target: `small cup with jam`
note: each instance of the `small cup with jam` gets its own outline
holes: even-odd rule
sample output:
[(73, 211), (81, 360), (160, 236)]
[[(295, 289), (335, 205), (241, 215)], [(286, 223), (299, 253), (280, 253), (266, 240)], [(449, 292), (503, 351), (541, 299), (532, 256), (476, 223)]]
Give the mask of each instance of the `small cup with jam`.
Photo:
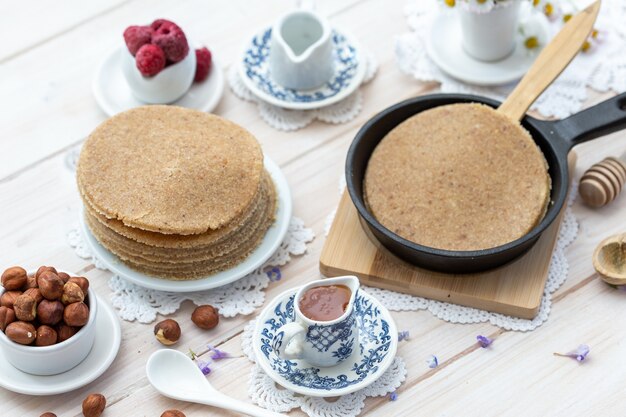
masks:
[(273, 347), (283, 359), (302, 359), (315, 366), (324, 367), (334, 366), (351, 356), (358, 348), (358, 330), (354, 308), (354, 304), (359, 287), (359, 280), (354, 275), (314, 281), (300, 288), (295, 296), (294, 308), (295, 312), (295, 321), (286, 324), (281, 327), (273, 342)]

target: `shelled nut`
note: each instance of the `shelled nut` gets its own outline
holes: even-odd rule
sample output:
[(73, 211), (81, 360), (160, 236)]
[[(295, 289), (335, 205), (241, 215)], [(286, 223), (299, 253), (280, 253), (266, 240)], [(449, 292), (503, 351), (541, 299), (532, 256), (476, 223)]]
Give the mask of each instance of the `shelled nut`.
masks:
[(35, 301), (37, 304), (44, 300), (43, 296), (38, 288), (27, 288), (23, 293), (23, 295), (28, 295), (35, 299)]
[(13, 308), (13, 307), (15, 300), (23, 293), (20, 291), (5, 291), (0, 298), (0, 306), (8, 307), (9, 308)]
[(70, 282), (77, 283), (82, 290), (85, 295), (88, 293), (89, 283), (89, 281), (84, 277), (72, 277), (67, 281)]
[(14, 266), (5, 270), (1, 276), (1, 282), (3, 286), (6, 290), (19, 290), (23, 288), (26, 284), (27, 280), (27, 275), (26, 270), (18, 266)]
[(22, 294), (16, 298), (13, 309), (18, 320), (27, 321), (31, 321), (35, 319), (37, 310), (37, 304), (35, 299), (29, 295), (25, 294)]
[(99, 417), (103, 412), (106, 406), (106, 398), (101, 394), (89, 394), (84, 400), (82, 404), (82, 409), (84, 417)]
[(165, 345), (172, 345), (176, 343), (180, 338), (181, 334), (181, 330), (179, 324), (174, 320), (170, 319), (166, 319), (156, 324), (154, 328), (154, 333), (157, 340), (161, 343)]
[(34, 326), (30, 323), (22, 321), (15, 321), (7, 326), (5, 330), (6, 336), (11, 340), (17, 343), (25, 345), (30, 345), (36, 338), (36, 330)]
[(219, 315), (217, 309), (210, 305), (204, 305), (196, 308), (192, 314), (191, 318), (194, 324), (200, 328), (208, 330), (213, 328), (217, 326), (219, 322)]
[(56, 300), (60, 299), (63, 293), (63, 289), (64, 283), (62, 279), (55, 273), (49, 270), (45, 270), (37, 278), (37, 283), (41, 293), (46, 299), (51, 300)]
[(160, 417), (186, 417), (186, 415), (182, 412), (178, 410), (172, 409), (171, 410), (167, 410), (162, 413)]
[(70, 338), (76, 334), (78, 330), (77, 328), (70, 326), (69, 326), (64, 323), (62, 323), (57, 326), (56, 325), (57, 337), (57, 342), (59, 343), (64, 341)]
[(36, 288), (37, 286), (37, 280), (35, 276), (36, 275), (28, 275), (26, 285), (24, 286), (24, 290), (26, 290), (32, 288)]
[(56, 274), (57, 272), (57, 271), (54, 267), (48, 266), (40, 266), (36, 272), (35, 274), (35, 278), (39, 278), (40, 275), (45, 271), (50, 271)]
[(6, 307), (2, 306), (1, 308), (0, 306), (0, 330), (4, 332), (6, 328), (8, 325), (16, 320), (16, 317), (13, 309)]
[(57, 415), (51, 412), (46, 412), (40, 415), (42, 416), (39, 417), (57, 417)]
[(87, 305), (82, 302), (78, 302), (67, 305), (63, 313), (63, 319), (65, 323), (69, 326), (79, 327), (83, 326), (87, 323), (89, 316), (89, 309)]
[(42, 325), (37, 328), (36, 333), (36, 338), (35, 342), (36, 346), (49, 346), (57, 343), (58, 336), (56, 330), (49, 326), (45, 325)]
[(70, 278), (70, 275), (64, 272), (58, 272), (57, 275), (61, 278), (64, 283), (67, 283)]
[(42, 324), (51, 325), (55, 325), (60, 322), (63, 318), (64, 308), (63, 304), (59, 301), (52, 301), (44, 299), (38, 304), (37, 309), (37, 316), (39, 320)]
[(67, 281), (63, 288), (63, 294), (61, 298), (62, 303), (66, 305), (78, 302), (83, 302), (85, 297), (83, 291), (77, 283)]

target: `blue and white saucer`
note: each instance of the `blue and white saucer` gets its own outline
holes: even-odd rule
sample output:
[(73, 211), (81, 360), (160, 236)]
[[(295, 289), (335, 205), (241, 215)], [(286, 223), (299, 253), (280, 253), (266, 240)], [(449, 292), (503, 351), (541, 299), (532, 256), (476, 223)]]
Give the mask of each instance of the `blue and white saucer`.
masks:
[(273, 341), (280, 327), (294, 320), (294, 299), (298, 288), (293, 288), (277, 296), (260, 314), (252, 337), (255, 356), (257, 362), (270, 378), (283, 387), (300, 394), (316, 397), (329, 397), (345, 395), (361, 389), (371, 384), (384, 374), (393, 361), (396, 354), (398, 342), (397, 328), (389, 312), (377, 299), (360, 289), (354, 303), (359, 334), (359, 347), (346, 359), (336, 366), (324, 368), (313, 366), (303, 360), (286, 360), (279, 357), (273, 347)]
[(335, 103), (345, 98), (357, 89), (361, 84), (365, 76), (366, 64), (360, 55), (360, 49), (354, 40), (346, 34), (334, 29), (331, 36), (334, 47), (333, 55), (335, 60), (334, 66), (335, 70), (331, 79), (321, 87), (309, 90), (297, 90), (281, 86), (272, 79), (269, 67), (269, 55), (272, 29), (268, 28), (253, 37), (245, 46), (239, 71), (242, 80), (248, 89), (256, 96), (263, 101), (282, 108), (298, 110), (309, 110), (324, 107)]

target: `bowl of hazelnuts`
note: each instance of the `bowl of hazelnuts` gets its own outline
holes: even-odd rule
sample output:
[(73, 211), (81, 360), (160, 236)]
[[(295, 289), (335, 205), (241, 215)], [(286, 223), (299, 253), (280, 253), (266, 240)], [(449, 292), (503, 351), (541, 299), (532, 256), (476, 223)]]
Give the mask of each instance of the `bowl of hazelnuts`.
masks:
[(35, 271), (26, 271), (23, 267), (16, 266), (7, 269), (1, 274), (0, 301), (0, 346), (8, 362), (21, 371), (36, 375), (54, 375), (70, 370), (84, 360), (93, 346), (96, 328), (97, 299), (86, 278), (73, 276), (65, 272), (58, 271), (53, 267), (43, 266)]

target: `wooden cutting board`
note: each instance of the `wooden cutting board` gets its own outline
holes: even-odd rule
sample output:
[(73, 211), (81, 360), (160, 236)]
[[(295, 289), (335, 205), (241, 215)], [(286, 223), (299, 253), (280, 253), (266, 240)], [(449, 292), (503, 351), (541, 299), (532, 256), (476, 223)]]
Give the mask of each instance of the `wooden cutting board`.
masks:
[[(334, 220), (320, 257), (320, 271), (326, 276), (357, 275), (362, 284), (481, 309), (528, 319), (534, 318), (539, 309), (548, 274), (551, 257), (556, 243), (565, 207), (554, 222), (543, 234), (531, 250), (513, 262), (487, 272), (459, 275), (439, 273), (416, 267), (398, 258), (379, 244), (365, 225), (361, 226), (361, 220), (346, 190), (342, 197)], [(570, 173), (574, 171), (576, 157), (572, 151), (569, 157)]]

